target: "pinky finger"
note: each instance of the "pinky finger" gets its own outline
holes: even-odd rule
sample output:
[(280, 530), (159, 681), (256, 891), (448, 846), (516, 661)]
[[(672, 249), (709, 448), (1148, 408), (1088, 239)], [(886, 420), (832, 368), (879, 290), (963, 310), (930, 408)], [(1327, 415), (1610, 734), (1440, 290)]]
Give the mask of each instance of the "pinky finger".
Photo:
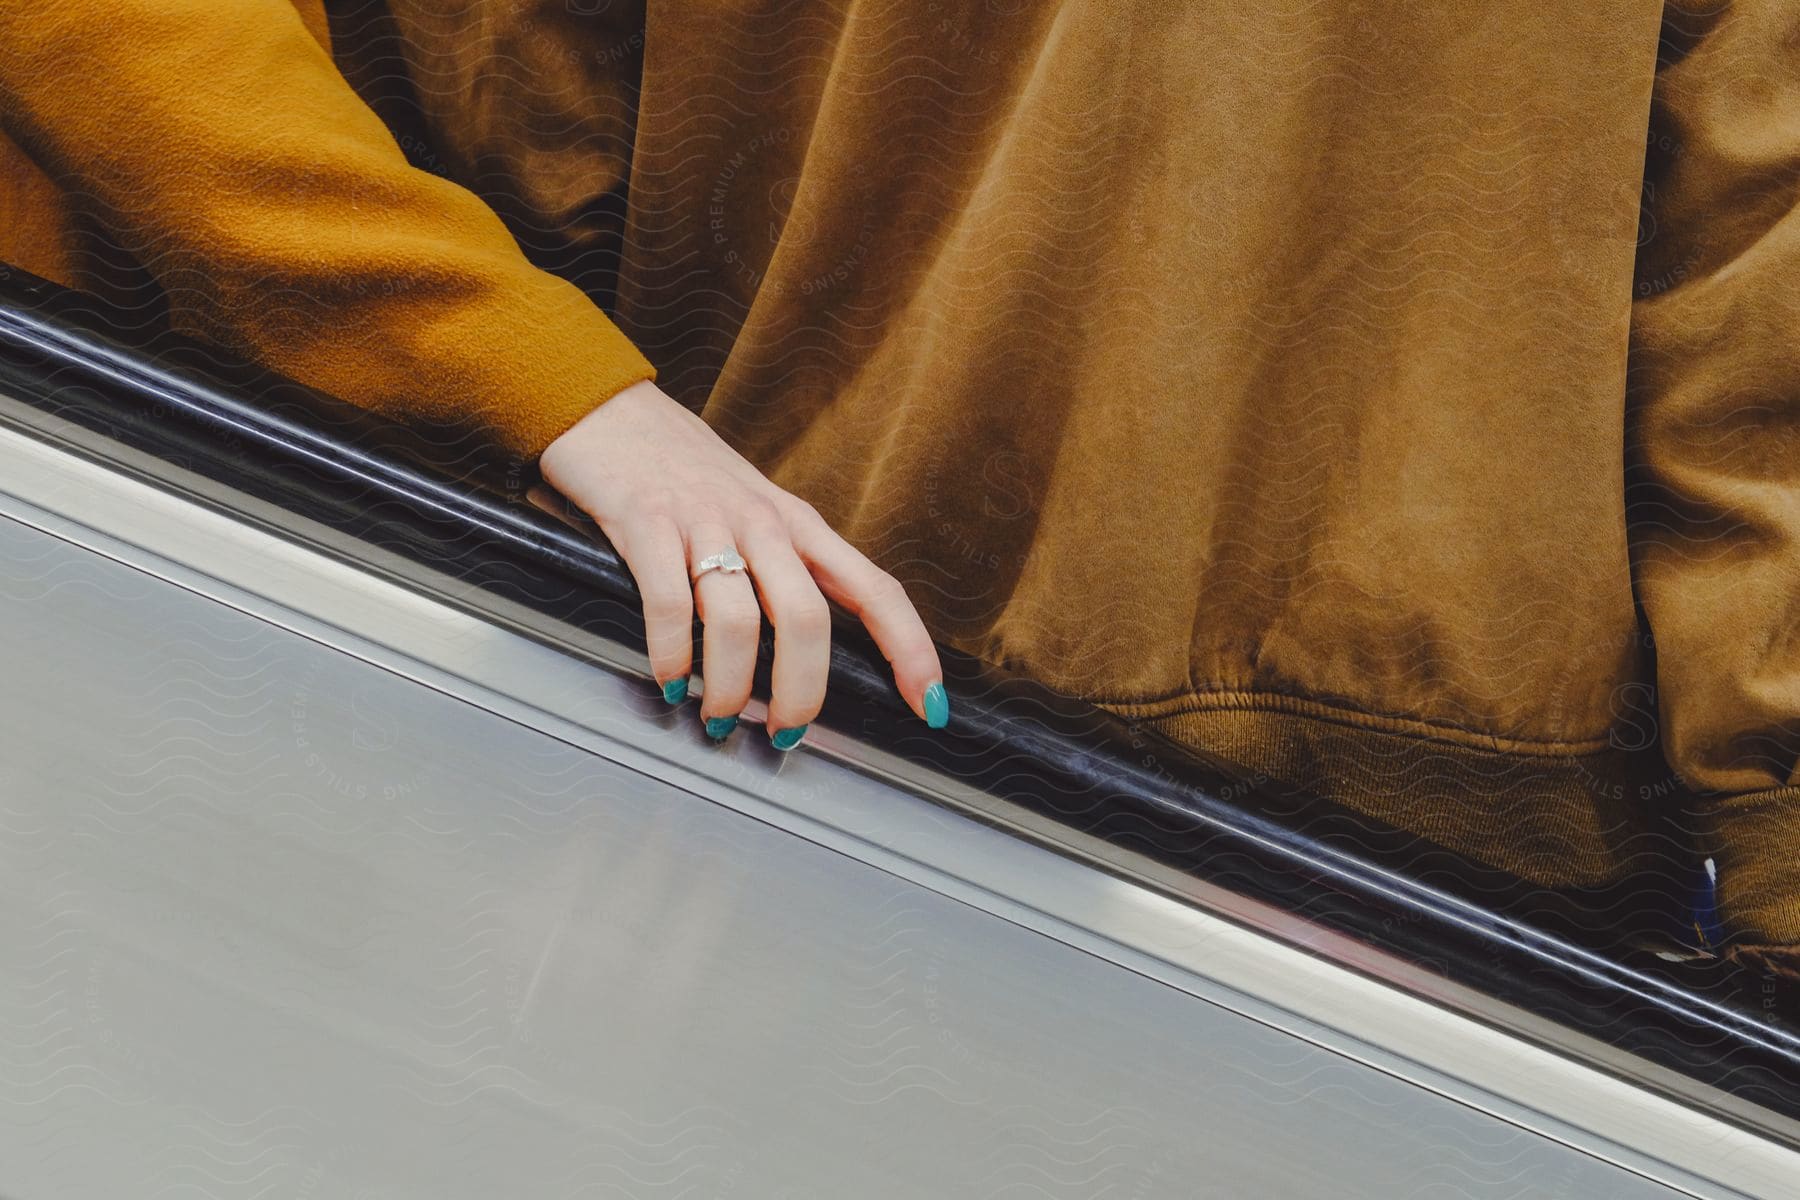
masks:
[(942, 685), (942, 669), (935, 644), (917, 611), (900, 584), (817, 517), (810, 517), (795, 522), (794, 544), (823, 593), (861, 620), (890, 664), (900, 693), (915, 713), (936, 729), (948, 720), (948, 700)]

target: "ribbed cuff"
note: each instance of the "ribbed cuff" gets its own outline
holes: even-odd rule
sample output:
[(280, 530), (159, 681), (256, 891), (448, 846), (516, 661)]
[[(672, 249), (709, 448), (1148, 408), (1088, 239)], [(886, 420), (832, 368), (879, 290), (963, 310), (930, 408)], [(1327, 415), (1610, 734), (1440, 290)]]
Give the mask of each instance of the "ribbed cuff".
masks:
[(1789, 786), (1729, 796), (1704, 798), (1700, 809), (1702, 849), (1713, 858), (1718, 870), (1718, 905), (1727, 938), (1726, 957), (1783, 974), (1800, 975), (1800, 788)]

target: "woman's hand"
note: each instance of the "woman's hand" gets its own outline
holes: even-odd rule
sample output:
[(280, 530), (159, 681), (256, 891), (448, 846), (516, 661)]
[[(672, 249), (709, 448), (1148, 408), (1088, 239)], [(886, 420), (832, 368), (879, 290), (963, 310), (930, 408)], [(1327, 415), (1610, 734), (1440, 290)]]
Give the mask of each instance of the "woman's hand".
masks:
[[(860, 618), (890, 662), (902, 697), (933, 728), (947, 722), (948, 708), (935, 646), (900, 584), (835, 533), (810, 505), (774, 486), (697, 417), (648, 381), (622, 390), (546, 448), (539, 464), (545, 481), (592, 517), (626, 562), (641, 590), (651, 668), (671, 704), (683, 700), (691, 667), (692, 623), (696, 610), (704, 626), (705, 689), (700, 712), (708, 733), (719, 740), (730, 733), (751, 692), (763, 614), (776, 632), (767, 728), (777, 748), (792, 749), (821, 708), (827, 684), (830, 630), (829, 597)], [(694, 565), (723, 551), (736, 551), (748, 563), (748, 574), (713, 570), (692, 581)]]

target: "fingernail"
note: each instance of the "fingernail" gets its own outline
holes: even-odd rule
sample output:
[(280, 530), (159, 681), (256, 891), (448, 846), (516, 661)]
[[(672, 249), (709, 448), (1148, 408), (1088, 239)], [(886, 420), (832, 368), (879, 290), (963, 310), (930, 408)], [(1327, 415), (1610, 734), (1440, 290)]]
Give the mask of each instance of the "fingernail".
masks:
[(801, 741), (807, 730), (808, 726), (803, 724), (798, 726), (779, 730), (772, 735), (771, 742), (776, 749), (782, 751), (790, 750)]
[(949, 717), (949, 703), (946, 691), (941, 683), (933, 681), (926, 689), (923, 697), (925, 717), (928, 727), (935, 729), (940, 729), (946, 727)]
[(722, 741), (730, 735), (738, 724), (738, 716), (732, 716), (708, 718), (705, 722), (705, 730), (708, 736), (716, 741)]
[(683, 702), (687, 696), (688, 686), (688, 680), (685, 675), (668, 681), (662, 685), (662, 694), (665, 701), (671, 705), (677, 705)]

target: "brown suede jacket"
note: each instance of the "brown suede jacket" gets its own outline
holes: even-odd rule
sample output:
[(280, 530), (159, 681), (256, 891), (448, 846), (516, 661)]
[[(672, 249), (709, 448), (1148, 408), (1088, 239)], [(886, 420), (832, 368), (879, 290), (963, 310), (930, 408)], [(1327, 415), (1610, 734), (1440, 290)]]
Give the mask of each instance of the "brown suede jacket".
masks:
[[(1800, 12), (1775, 0), (1391, 5), (1321, 0), (1035, 0), (424, 3), (304, 0), (10, 0), (0, 8), (0, 119), (18, 143), (0, 158), (0, 258), (92, 288), (121, 248), (181, 325), (345, 398), (424, 423), (474, 420), (525, 455), (655, 363), (663, 385), (902, 579), (941, 639), (1095, 701), (1253, 777), (1307, 791), (1549, 886), (1597, 885), (1648, 867), (1631, 849), (1678, 805), (1697, 812), (1739, 951), (1800, 945)], [(588, 294), (535, 268), (556, 261)]]

